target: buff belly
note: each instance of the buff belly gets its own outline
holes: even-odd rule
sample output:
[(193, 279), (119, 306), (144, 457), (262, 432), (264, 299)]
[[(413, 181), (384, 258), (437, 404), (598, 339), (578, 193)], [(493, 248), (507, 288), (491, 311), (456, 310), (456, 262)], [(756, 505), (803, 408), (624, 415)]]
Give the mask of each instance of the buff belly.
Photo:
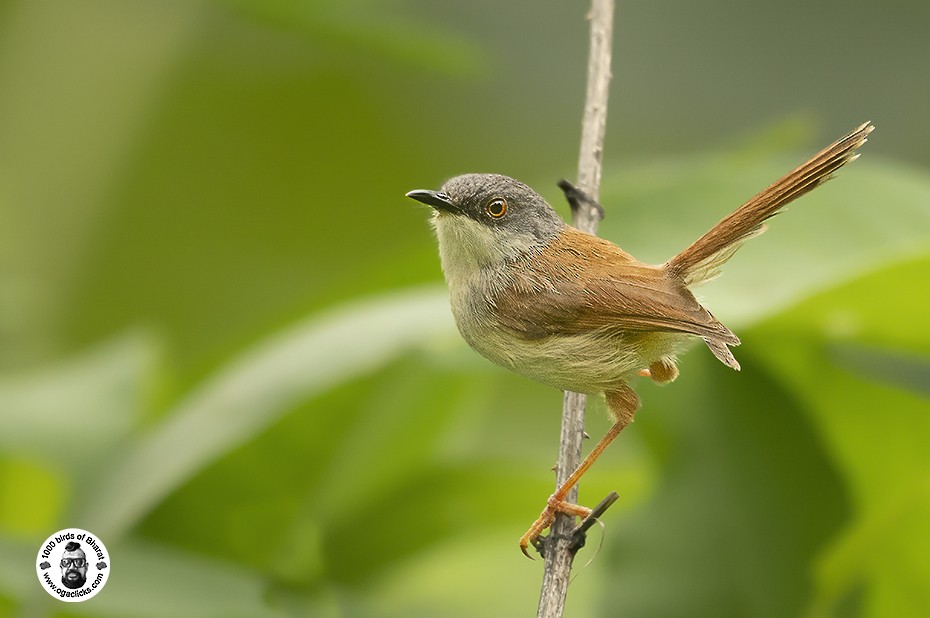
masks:
[(627, 381), (653, 362), (665, 357), (673, 357), (687, 342), (689, 336), (673, 333), (623, 332), (604, 330), (580, 334), (529, 339), (491, 322), (463, 319), (456, 315), (459, 330), (468, 343), (484, 357), (519, 374), (559, 389), (585, 393), (600, 393)]

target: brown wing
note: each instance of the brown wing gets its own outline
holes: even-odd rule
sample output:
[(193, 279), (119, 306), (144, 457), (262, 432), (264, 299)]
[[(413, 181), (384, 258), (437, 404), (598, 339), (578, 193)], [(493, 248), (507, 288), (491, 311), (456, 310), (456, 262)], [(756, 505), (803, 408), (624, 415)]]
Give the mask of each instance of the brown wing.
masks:
[(664, 266), (650, 266), (642, 263), (611, 243), (568, 227), (543, 252), (521, 263), (514, 271), (514, 294), (493, 298), (501, 324), (531, 340), (559, 333), (575, 334), (595, 330), (626, 332), (678, 332), (691, 334), (704, 338), (710, 348), (726, 365), (737, 366), (726, 345), (739, 345), (739, 339), (700, 305), (681, 280), (670, 274)]

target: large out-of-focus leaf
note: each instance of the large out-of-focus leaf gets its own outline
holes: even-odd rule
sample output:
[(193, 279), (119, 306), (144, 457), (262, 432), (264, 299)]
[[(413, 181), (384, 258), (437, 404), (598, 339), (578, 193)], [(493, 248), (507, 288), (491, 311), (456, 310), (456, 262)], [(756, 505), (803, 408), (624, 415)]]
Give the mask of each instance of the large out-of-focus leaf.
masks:
[(72, 496), (85, 482), (110, 465), (110, 456), (138, 426), (151, 395), (159, 350), (152, 336), (137, 331), (44, 369), (0, 377), (0, 528), (11, 533), (33, 533), (44, 537), (66, 509)]
[[(930, 270), (930, 261), (924, 259), (886, 269), (811, 300), (765, 324), (760, 330), (770, 349), (764, 360), (804, 403), (844, 477), (856, 507), (854, 515), (832, 539), (817, 562), (816, 579), (818, 586), (810, 605), (814, 615), (829, 615), (851, 598), (861, 594), (868, 616), (922, 616), (930, 613), (930, 562), (925, 548), (930, 546), (930, 400), (926, 395), (927, 382), (916, 382), (930, 364), (930, 331), (925, 326), (930, 310), (930, 286), (921, 285)], [(884, 351), (876, 354), (878, 344)]]
[[(436, 615), (436, 599), (447, 598), (443, 616), (487, 615), (513, 608), (519, 614), (531, 612), (536, 603), (531, 595), (514, 595), (503, 605), (497, 596), (519, 580), (501, 581), (495, 569), (472, 571), (475, 559), (523, 570), (520, 579), (532, 583), (539, 575), (518, 550), (516, 541), (552, 489), (551, 463), (557, 435), (560, 393), (496, 370), (460, 347), (452, 350), (415, 351), (374, 375), (339, 388), (294, 411), (256, 439), (221, 458), (164, 501), (138, 528), (138, 534), (236, 562), (245, 562), (268, 571), (271, 598), (280, 603), (312, 605), (327, 597), (349, 607), (361, 604), (365, 608), (345, 615), (372, 616)], [(617, 514), (637, 503), (636, 488), (649, 484), (649, 471), (635, 440), (626, 440), (624, 449), (605, 456), (606, 470), (594, 472), (585, 485), (584, 496), (604, 496), (614, 483), (623, 482), (624, 502), (613, 510)], [(583, 586), (572, 593), (573, 601), (590, 603), (596, 569), (591, 569)], [(603, 431), (607, 421), (594, 409), (589, 429), (592, 434)], [(456, 589), (464, 579), (485, 592), (477, 597)], [(259, 547), (252, 542), (250, 531), (264, 530)], [(461, 548), (471, 546), (470, 559), (463, 559)], [(209, 512), (198, 507), (209, 502)]]
[(0, 377), (0, 417), (3, 429), (0, 433), (0, 450), (7, 453), (44, 459), (70, 471), (94, 463), (101, 465), (100, 455), (114, 448), (140, 419), (152, 386), (151, 382), (157, 360), (158, 348), (152, 337), (143, 333), (132, 333), (50, 367), (31, 372)]
[(911, 353), (894, 353), (874, 347), (839, 345), (832, 350), (832, 356), (838, 365), (851, 371), (866, 380), (879, 382), (898, 387), (924, 397), (930, 397), (930, 357)]
[(450, 336), (454, 332), (443, 292), (430, 289), (366, 301), (297, 325), (247, 351), (184, 400), (159, 426), (127, 448), (121, 461), (114, 462), (109, 474), (101, 478), (97, 490), (88, 493), (79, 515), (95, 523), (99, 535), (117, 536), (166, 495), (211, 460), (262, 430), (303, 399), (374, 368), (410, 346)]
[[(849, 508), (839, 473), (825, 456), (817, 434), (793, 395), (763, 372), (751, 356), (742, 354), (744, 370), (738, 374), (718, 365), (709, 355), (694, 353), (686, 359), (685, 372), (671, 389), (644, 389), (645, 404), (632, 428), (661, 443), (666, 455), (660, 484), (652, 501), (627, 520), (608, 527), (611, 587), (605, 591), (603, 613), (624, 616), (796, 616), (803, 609), (813, 587), (806, 569), (827, 536), (840, 525)], [(747, 336), (746, 346), (757, 343)]]

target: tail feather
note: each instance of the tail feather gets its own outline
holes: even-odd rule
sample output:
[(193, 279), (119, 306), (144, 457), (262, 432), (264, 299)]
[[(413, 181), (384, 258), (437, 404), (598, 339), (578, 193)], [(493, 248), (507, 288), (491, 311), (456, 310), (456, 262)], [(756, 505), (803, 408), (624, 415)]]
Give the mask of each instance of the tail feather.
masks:
[(739, 345), (738, 338), (735, 342), (725, 341), (707, 337), (703, 337), (704, 341), (716, 358), (729, 367), (737, 371), (740, 371), (740, 365), (728, 347), (732, 345)]
[(863, 145), (874, 128), (871, 122), (867, 122), (832, 144), (752, 198), (738, 209), (720, 221), (709, 231), (666, 264), (668, 269), (683, 279), (686, 285), (702, 283), (718, 276), (720, 268), (735, 252), (744, 241), (765, 231), (764, 222), (776, 214), (789, 203), (825, 182), (841, 167), (859, 156), (856, 150)]

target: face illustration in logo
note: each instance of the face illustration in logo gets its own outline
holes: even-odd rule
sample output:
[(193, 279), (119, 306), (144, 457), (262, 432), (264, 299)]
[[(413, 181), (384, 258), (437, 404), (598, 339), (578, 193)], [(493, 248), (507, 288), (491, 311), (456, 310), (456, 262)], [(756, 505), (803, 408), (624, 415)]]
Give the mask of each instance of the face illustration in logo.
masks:
[(80, 547), (79, 543), (72, 541), (66, 545), (61, 561), (62, 583), (66, 588), (75, 589), (82, 587), (86, 581), (86, 575), (88, 567), (85, 553)]

